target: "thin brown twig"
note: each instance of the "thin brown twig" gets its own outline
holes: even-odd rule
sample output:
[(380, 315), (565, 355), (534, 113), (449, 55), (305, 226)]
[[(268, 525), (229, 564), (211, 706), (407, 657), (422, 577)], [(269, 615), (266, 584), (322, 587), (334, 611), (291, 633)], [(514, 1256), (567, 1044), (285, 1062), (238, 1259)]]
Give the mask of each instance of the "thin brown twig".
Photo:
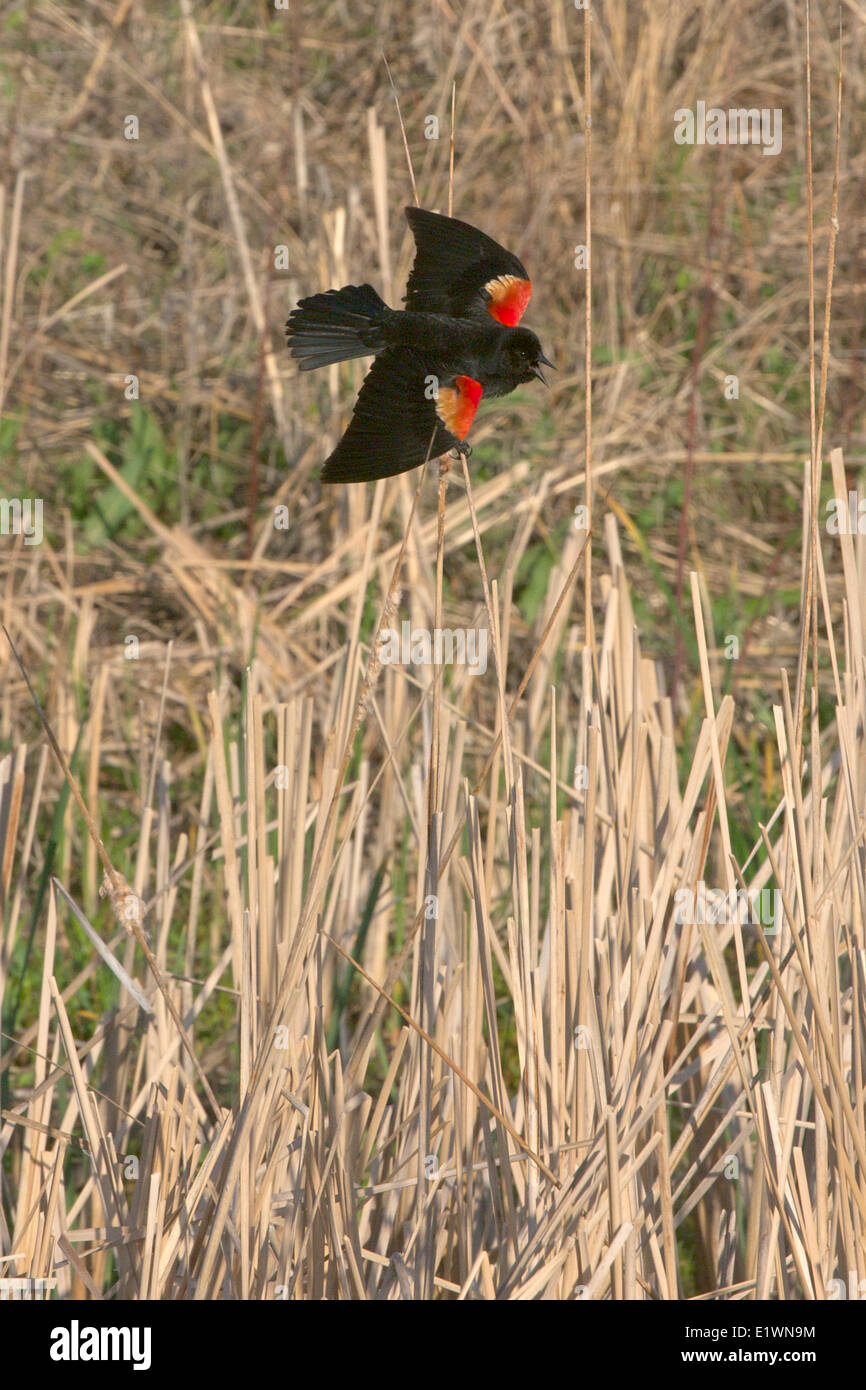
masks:
[(406, 1010), (402, 1008), (390, 994), (369, 975), (359, 963), (324, 930), (320, 930), (320, 934), (377, 992), (385, 1002), (391, 1005), (407, 1023), (446, 1064), (449, 1068), (503, 1126), (523, 1151), (537, 1166), (542, 1173), (558, 1188), (562, 1185), (555, 1175), (525, 1141), (505, 1114), (488, 1098), (426, 1030), (419, 1025)]
[(386, 54), (382, 51), (382, 57), (395, 100), (400, 128), (412, 186), (415, 205), (420, 206), (413, 165), (398, 95)]

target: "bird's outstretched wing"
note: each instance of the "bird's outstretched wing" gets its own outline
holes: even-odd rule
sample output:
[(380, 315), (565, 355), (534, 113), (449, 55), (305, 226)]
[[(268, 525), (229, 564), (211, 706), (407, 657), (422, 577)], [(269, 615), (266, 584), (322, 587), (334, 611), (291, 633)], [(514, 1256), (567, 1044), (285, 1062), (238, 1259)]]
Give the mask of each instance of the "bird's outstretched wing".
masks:
[(405, 213), (416, 242), (416, 256), (408, 281), (405, 302), (407, 310), (434, 312), (463, 317), (482, 317), (488, 314), (505, 325), (513, 326), (518, 323), (528, 303), (532, 288), (527, 272), (518, 258), (470, 224), (422, 209), (407, 206)]
[(327, 483), (370, 481), (404, 472), (455, 447), (469, 430), (482, 394), (482, 384), (463, 374), (440, 380), (415, 356), (390, 347), (377, 356), (362, 385), (349, 426), (321, 470), (321, 481)]

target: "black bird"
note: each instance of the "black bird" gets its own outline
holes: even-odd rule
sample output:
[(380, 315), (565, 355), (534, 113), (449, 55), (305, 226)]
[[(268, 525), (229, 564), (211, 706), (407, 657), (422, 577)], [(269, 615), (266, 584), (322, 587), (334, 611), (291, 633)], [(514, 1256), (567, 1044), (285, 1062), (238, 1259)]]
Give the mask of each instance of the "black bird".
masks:
[(362, 385), (350, 424), (320, 473), (326, 483), (369, 481), (403, 472), (453, 449), (470, 452), (464, 441), (482, 396), (502, 396), (535, 377), (544, 382), (541, 365), (551, 366), (534, 332), (517, 326), (532, 293), (528, 275), (519, 259), (470, 224), (421, 209), (404, 209), (416, 243), (416, 256), (408, 282), (404, 310), (391, 310), (369, 284), (333, 289), (300, 301), (285, 325), (289, 346), (302, 371), (371, 354), (376, 358)]

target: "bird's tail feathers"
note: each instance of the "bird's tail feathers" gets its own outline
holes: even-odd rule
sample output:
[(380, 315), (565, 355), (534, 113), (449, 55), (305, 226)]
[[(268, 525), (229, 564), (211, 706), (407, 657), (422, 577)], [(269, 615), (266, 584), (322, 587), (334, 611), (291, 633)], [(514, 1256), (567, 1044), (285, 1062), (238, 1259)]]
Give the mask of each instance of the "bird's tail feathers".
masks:
[(377, 353), (385, 344), (382, 329), (388, 309), (386, 304), (370, 284), (335, 289), (301, 300), (288, 319), (286, 331), (290, 352), (298, 361), (302, 371)]

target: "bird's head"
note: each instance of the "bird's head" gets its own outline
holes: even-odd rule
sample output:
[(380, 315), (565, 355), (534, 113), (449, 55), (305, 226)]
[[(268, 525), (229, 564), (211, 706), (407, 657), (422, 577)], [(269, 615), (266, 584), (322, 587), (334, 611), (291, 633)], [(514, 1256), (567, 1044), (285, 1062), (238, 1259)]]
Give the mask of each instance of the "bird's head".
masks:
[(543, 353), (539, 339), (532, 331), (526, 328), (515, 328), (508, 331), (502, 345), (501, 353), (502, 363), (506, 375), (511, 378), (512, 387), (529, 381), (535, 377), (547, 385), (546, 380), (541, 370), (542, 365), (555, 369), (554, 365)]

